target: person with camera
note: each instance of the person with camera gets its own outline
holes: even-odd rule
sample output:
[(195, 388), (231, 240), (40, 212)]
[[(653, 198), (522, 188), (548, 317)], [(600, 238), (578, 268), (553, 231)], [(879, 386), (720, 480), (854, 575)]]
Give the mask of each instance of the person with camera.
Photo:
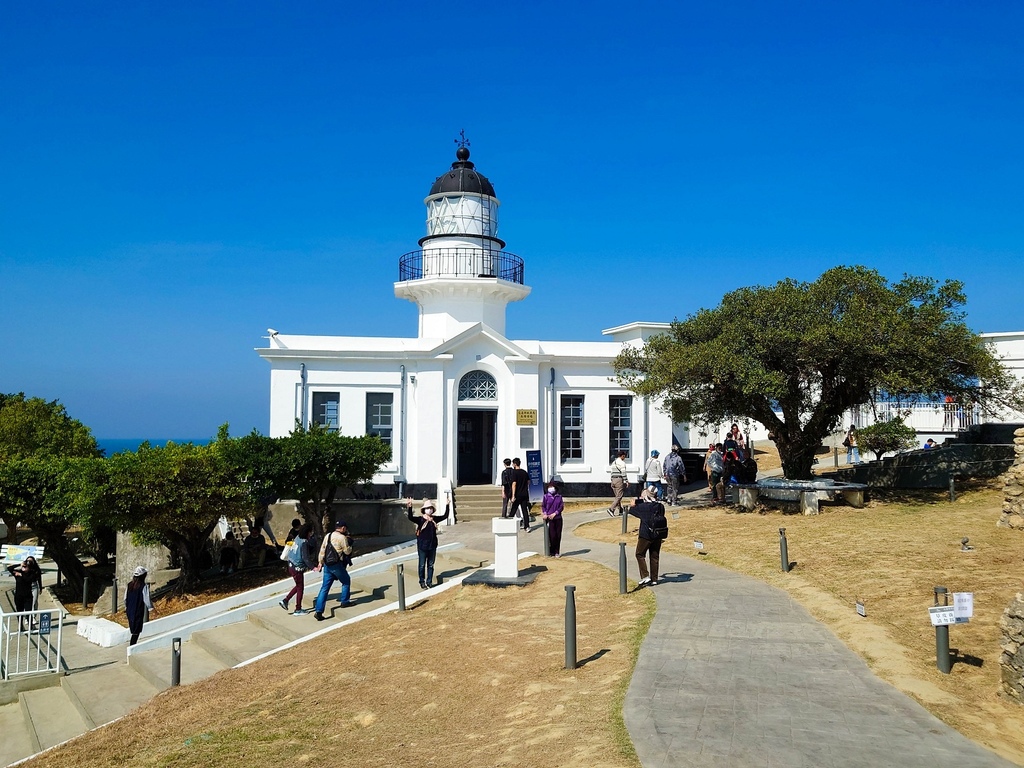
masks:
[(436, 505), (431, 499), (423, 499), (419, 515), (414, 515), (412, 510), (413, 502), (412, 498), (406, 498), (408, 519), (416, 525), (419, 587), (426, 589), (433, 585), (434, 566), (438, 544), (437, 523), (446, 519), (450, 511), (450, 505), (446, 505), (445, 513), (436, 517)]
[(334, 530), (325, 537), (320, 549), (317, 566), (313, 570), (323, 573), (322, 586), (314, 604), (314, 618), (318, 621), (323, 621), (328, 592), (335, 581), (341, 582), (340, 607), (345, 608), (351, 605), (349, 600), (351, 580), (346, 568), (351, 564), (352, 541), (344, 521), (339, 520), (335, 523)]

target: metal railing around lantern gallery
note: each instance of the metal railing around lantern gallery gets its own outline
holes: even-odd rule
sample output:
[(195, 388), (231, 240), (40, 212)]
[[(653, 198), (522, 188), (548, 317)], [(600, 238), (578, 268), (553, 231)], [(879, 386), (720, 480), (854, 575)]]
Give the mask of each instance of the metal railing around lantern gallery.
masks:
[(522, 258), (509, 252), (470, 247), (446, 247), (425, 249), (410, 252), (401, 256), (399, 265), (400, 281), (420, 279), (427, 277), (440, 277), (495, 278), (519, 284), (524, 284), (524, 263)]

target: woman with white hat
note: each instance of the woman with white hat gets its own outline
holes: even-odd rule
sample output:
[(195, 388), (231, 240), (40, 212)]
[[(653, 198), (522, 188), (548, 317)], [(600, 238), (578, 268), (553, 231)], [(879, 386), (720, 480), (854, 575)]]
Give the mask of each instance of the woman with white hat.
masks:
[(431, 499), (424, 499), (421, 506), (420, 515), (414, 515), (412, 510), (413, 502), (412, 498), (406, 498), (408, 519), (416, 525), (417, 548), (418, 554), (418, 572), (420, 588), (426, 589), (432, 586), (435, 559), (438, 543), (436, 523), (446, 519), (449, 515), (450, 505), (446, 505), (444, 515), (436, 516), (436, 505)]
[(132, 579), (127, 586), (125, 596), (125, 608), (131, 634), (130, 645), (135, 645), (141, 633), (145, 616), (145, 609), (155, 614), (154, 606), (151, 601), (149, 587), (146, 579), (148, 572), (142, 565), (134, 570)]

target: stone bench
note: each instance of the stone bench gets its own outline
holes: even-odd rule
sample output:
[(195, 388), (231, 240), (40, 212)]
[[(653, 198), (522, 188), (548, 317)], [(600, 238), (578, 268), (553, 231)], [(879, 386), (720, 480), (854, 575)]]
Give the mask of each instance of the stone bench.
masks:
[(818, 480), (798, 481), (767, 479), (751, 484), (736, 484), (729, 486), (737, 489), (737, 505), (752, 510), (759, 497), (780, 500), (799, 501), (801, 513), (808, 515), (819, 514), (819, 501), (834, 501), (837, 495), (842, 497), (845, 502), (855, 508), (863, 508), (865, 501), (865, 493), (868, 487), (864, 484), (839, 482), (828, 480)]

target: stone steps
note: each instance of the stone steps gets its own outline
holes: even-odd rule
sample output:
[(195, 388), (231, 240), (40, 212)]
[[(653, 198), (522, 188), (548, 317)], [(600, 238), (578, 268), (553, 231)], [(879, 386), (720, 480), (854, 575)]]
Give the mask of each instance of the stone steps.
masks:
[(485, 520), (500, 516), (502, 504), (502, 490), (500, 486), (486, 485), (482, 486), (460, 486), (456, 489), (457, 511), (459, 520)]

